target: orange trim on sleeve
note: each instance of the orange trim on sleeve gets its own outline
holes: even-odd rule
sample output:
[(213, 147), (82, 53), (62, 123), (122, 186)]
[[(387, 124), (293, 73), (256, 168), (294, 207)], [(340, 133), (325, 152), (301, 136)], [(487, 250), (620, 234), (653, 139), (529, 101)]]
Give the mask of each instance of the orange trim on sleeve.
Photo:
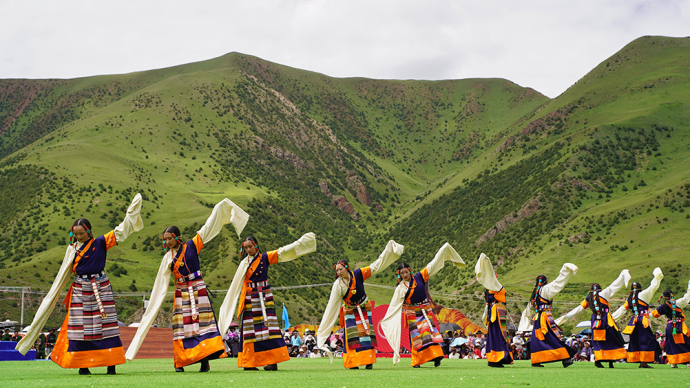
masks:
[(651, 313), (652, 316), (656, 318), (658, 318), (662, 315), (656, 310), (653, 310)]
[(371, 277), (371, 271), (370, 267), (364, 267), (360, 269), (362, 274), (363, 280), (366, 280)]
[(505, 288), (502, 288), (500, 291), (496, 292), (493, 291), (489, 291), (489, 293), (494, 295), (495, 300), (501, 303), (506, 303), (506, 293)]
[(585, 308), (585, 309), (589, 307), (589, 304), (587, 300), (585, 300), (580, 303), (581, 307)]
[(420, 272), (424, 280), (424, 282), (428, 282), (428, 281), (430, 277), (427, 268), (425, 268), (421, 271)]
[(277, 250), (276, 250), (265, 253), (267, 254), (267, 256), (269, 265), (278, 263), (278, 254)]
[(195, 237), (192, 240), (196, 247), (197, 253), (197, 254), (204, 248), (204, 244), (202, 239), (200, 235), (197, 233)]
[(110, 232), (104, 235), (104, 236), (106, 243), (106, 250), (108, 250), (117, 245), (117, 241), (116, 240), (114, 231), (110, 231)]
[(625, 309), (629, 310), (630, 308), (629, 303), (628, 305), (628, 301), (626, 301), (623, 306)]

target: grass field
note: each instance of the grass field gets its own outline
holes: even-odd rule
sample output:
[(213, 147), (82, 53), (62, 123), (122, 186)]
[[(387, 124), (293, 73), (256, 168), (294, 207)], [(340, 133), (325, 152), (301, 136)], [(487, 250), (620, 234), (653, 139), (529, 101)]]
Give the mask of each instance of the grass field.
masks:
[(658, 365), (652, 370), (639, 369), (636, 364), (616, 364), (615, 369), (596, 369), (592, 363), (579, 362), (567, 369), (562, 368), (561, 363), (548, 364), (543, 368), (532, 368), (528, 361), (520, 361), (503, 369), (490, 368), (482, 360), (444, 360), (441, 367), (423, 366), (419, 370), (409, 367), (409, 359), (403, 359), (398, 366), (393, 366), (390, 359), (379, 359), (373, 370), (344, 370), (340, 359), (335, 360), (334, 365), (330, 366), (327, 358), (317, 359), (293, 359), (280, 365), (278, 372), (246, 372), (237, 368), (235, 359), (213, 360), (210, 373), (199, 374), (196, 366), (188, 367), (186, 373), (175, 373), (170, 359), (137, 360), (118, 367), (118, 376), (107, 376), (104, 368), (94, 368), (91, 376), (79, 376), (76, 370), (62, 369), (51, 361), (21, 362), (0, 362), (0, 374), (4, 387), (60, 386), (71, 387), (89, 386), (94, 387), (121, 386), (152, 387), (205, 386), (322, 387), (395, 387), (416, 385), (422, 387), (448, 387), (467, 386), (500, 387), (528, 386), (575, 387), (610, 386), (614, 387), (650, 385), (657, 387), (677, 387), (690, 385), (690, 371), (683, 366), (678, 369)]

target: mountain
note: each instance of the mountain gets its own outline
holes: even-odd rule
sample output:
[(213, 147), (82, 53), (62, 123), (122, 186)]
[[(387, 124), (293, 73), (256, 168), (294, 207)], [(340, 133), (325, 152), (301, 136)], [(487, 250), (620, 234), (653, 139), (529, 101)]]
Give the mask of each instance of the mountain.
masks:
[[(635, 280), (648, 282), (656, 265), (667, 275), (662, 286), (682, 291), (690, 274), (685, 264), (690, 182), (687, 162), (690, 38), (643, 37), (630, 43), (553, 100), (504, 79), (405, 81), (356, 78), (338, 79), (269, 62), (237, 52), (207, 61), (138, 73), (67, 80), (0, 80), (0, 169), (2, 197), (0, 284), (48, 288), (62, 259), (68, 226), (79, 215), (91, 219), (96, 233), (104, 233), (120, 221), (133, 194), (143, 193), (145, 228), (111, 251), (109, 268), (116, 291), (149, 290), (162, 256), (160, 234), (170, 223), (179, 226), (187, 239), (202, 225), (215, 203), (228, 196), (252, 216), (243, 236), (255, 234), (264, 249), (274, 249), (312, 230), (319, 236), (319, 252), (271, 270), (273, 286), (291, 286), (332, 282), (332, 264), (343, 257), (360, 266), (374, 260), (389, 238), (407, 246), (402, 259), (420, 270), (444, 242), (450, 242), (469, 264), (466, 270), (447, 268), (432, 279), (432, 289), (445, 304), (458, 305), (476, 320), (482, 306), (472, 267), (482, 251), (498, 264), (497, 273), (514, 301), (510, 311), (517, 314), (538, 273), (553, 277), (564, 262), (575, 262), (581, 269), (562, 294), (566, 300), (583, 299), (591, 282), (610, 283), (622, 268), (629, 268)], [(237, 239), (227, 228), (202, 253), (202, 270), (212, 289), (227, 289), (237, 264)], [(276, 298), (296, 310), (298, 319), (316, 320), (326, 303), (329, 287), (282, 290)], [(370, 287), (377, 304), (388, 303), (391, 289)], [(391, 268), (371, 281), (393, 287), (395, 274)], [(137, 301), (119, 300), (122, 317), (139, 309)]]

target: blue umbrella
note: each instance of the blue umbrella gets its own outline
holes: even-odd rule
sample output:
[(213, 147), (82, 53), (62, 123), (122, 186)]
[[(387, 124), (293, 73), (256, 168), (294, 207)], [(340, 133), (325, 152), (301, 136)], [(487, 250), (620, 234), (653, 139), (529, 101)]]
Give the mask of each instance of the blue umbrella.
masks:
[(584, 335), (588, 335), (592, 334), (592, 329), (590, 328), (586, 328), (588, 329), (585, 329), (579, 332), (579, 334)]

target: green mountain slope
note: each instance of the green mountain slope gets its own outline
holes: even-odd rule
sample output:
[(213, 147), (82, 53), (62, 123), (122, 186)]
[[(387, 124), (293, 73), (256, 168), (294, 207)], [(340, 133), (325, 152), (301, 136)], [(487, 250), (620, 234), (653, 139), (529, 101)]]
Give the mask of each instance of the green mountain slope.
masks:
[[(319, 252), (271, 271), (274, 287), (332, 282), (332, 264), (342, 257), (363, 266), (374, 260), (389, 238), (407, 246), (403, 259), (420, 269), (444, 242), (450, 242), (468, 262), (468, 270), (446, 269), (433, 279), (432, 286), (447, 305), (461, 307), (473, 317), (480, 313), (479, 288), (472, 282), (474, 261), (482, 251), (499, 264), (497, 272), (516, 302), (528, 293), (537, 274), (555, 276), (562, 263), (572, 261), (582, 268), (563, 295), (573, 301), (584, 296), (590, 282), (607, 283), (628, 267), (636, 280), (649, 281), (653, 267), (660, 265), (667, 275), (663, 286), (682, 291), (690, 273), (684, 265), (689, 180), (687, 162), (690, 39), (647, 37), (636, 40), (598, 66), (559, 97), (551, 100), (535, 91), (501, 79), (415, 81), (336, 79), (235, 53), (204, 62), (132, 74), (68, 80), (0, 80), (0, 177), (3, 181), (0, 262), (0, 284), (48, 288), (63, 256), (67, 229), (75, 217), (89, 217), (100, 234), (119, 223), (130, 199), (137, 192), (144, 194), (145, 229), (111, 251), (108, 269), (121, 274), (112, 278), (116, 291), (149, 290), (162, 256), (159, 234), (171, 223), (180, 226), (189, 239), (221, 198), (230, 197), (253, 217), (243, 235), (255, 234), (265, 249), (274, 249), (312, 230), (319, 236)], [(227, 289), (238, 261), (236, 235), (228, 228), (202, 254), (202, 269), (212, 289)], [(282, 290), (276, 297), (298, 311), (296, 319), (315, 320), (325, 306), (329, 287)], [(371, 279), (375, 283), (395, 285), (392, 269)], [(121, 305), (122, 316), (132, 316), (139, 307), (133, 299)], [(391, 290), (373, 289), (378, 304), (387, 303)]]

